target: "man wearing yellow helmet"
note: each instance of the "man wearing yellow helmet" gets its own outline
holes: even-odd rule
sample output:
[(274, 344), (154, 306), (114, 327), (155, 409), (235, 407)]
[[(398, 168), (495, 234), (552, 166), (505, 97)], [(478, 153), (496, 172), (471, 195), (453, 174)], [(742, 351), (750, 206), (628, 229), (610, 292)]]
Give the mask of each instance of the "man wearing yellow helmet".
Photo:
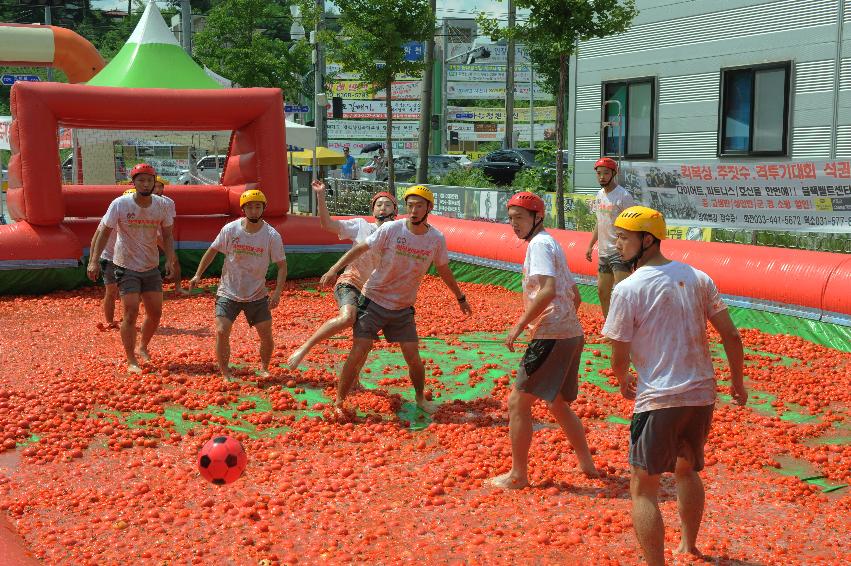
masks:
[[(664, 527), (657, 500), (661, 474), (667, 472), (675, 473), (681, 528), (681, 541), (678, 552), (699, 555), (696, 542), (704, 507), (704, 489), (699, 474), (704, 465), (704, 447), (709, 433), (716, 396), (715, 374), (706, 333), (707, 319), (718, 332), (727, 355), (734, 402), (744, 406), (748, 396), (743, 384), (743, 350), (741, 338), (714, 283), (706, 274), (683, 263), (669, 260), (661, 253), (660, 244), (666, 234), (665, 219), (658, 211), (642, 206), (634, 206), (623, 211), (615, 221), (616, 245), (623, 261), (635, 265), (634, 273), (614, 288), (609, 312), (602, 333), (612, 341), (611, 364), (623, 396), (635, 402), (630, 434), (629, 462), (632, 469), (631, 489), (633, 525), (645, 559), (649, 565), (664, 565)], [(629, 373), (630, 361), (636, 369), (637, 379)]]
[[(218, 287), (215, 311), (216, 315), (216, 351), (219, 368), (225, 380), (233, 377), (229, 364), (230, 354), (230, 336), (233, 324), (240, 313), (244, 312), (249, 325), (256, 328), (260, 341), (260, 377), (268, 377), (271, 358), (274, 347), (271, 310), (276, 308), (279, 303), (287, 273), (287, 265), (281, 235), (261, 218), (267, 201), (265, 196), (260, 190), (252, 189), (241, 193), (240, 204), (245, 217), (226, 224), (202, 258), (195, 274), (189, 283), (190, 291), (198, 285), (204, 272), (219, 252), (225, 255), (221, 279)], [(270, 297), (266, 284), (266, 276), (270, 262), (277, 265), (277, 279), (275, 288)]]
[[(176, 218), (176, 207), (174, 201), (169, 197), (164, 195), (164, 186), (168, 184), (167, 180), (157, 174), (155, 180), (153, 194), (161, 197), (167, 201), (173, 219)], [(175, 285), (175, 291), (183, 294), (187, 294), (187, 291), (183, 291), (181, 283), (182, 279), (182, 274), (179, 259), (175, 264), (171, 277), (174, 281)], [(161, 238), (158, 242), (158, 244), (162, 250)]]
[(422, 410), (430, 411), (432, 406), (426, 401), (424, 389), (425, 371), (418, 350), (418, 340), (413, 307), (420, 284), (429, 267), (433, 264), (442, 280), (458, 300), (461, 311), (468, 316), (472, 312), (450, 269), (447, 248), (443, 234), (425, 222), (435, 199), (429, 188), (419, 185), (406, 190), (404, 200), (408, 210), (408, 218), (385, 223), (364, 241), (353, 246), (321, 279), (321, 284), (327, 286), (336, 278), (338, 272), (367, 252), (374, 250), (380, 257), (378, 264), (364, 285), (355, 324), (353, 345), (338, 380), (336, 408), (341, 413), (347, 395), (381, 330), (387, 341), (399, 343), (409, 369), (409, 375), (414, 387), (416, 403)]
[[(118, 232), (113, 229), (107, 239), (99, 259), (101, 276), (103, 280), (105, 289), (102, 304), (106, 325), (98, 324), (98, 327), (102, 329), (107, 328), (114, 329), (119, 327), (115, 320), (115, 303), (119, 296), (117, 283), (114, 271), (114, 265), (112, 262), (115, 244), (117, 238)], [(103, 221), (101, 220), (93, 236), (90, 246), (91, 251), (95, 250), (99, 237), (103, 232)], [(134, 194), (137, 190), (134, 188), (129, 188), (122, 193), (122, 196)]]
[[(337, 278), (334, 288), (334, 295), (339, 307), (338, 315), (328, 320), (300, 347), (292, 353), (287, 362), (289, 368), (294, 371), (301, 361), (316, 344), (342, 331), (352, 328), (355, 320), (363, 286), (369, 276), (376, 267), (378, 259), (377, 253), (369, 252), (348, 265), (342, 275)], [(355, 243), (363, 242), (386, 221), (395, 219), (397, 212), (397, 204), (395, 196), (386, 192), (379, 192), (372, 197), (370, 211), (377, 222), (368, 222), (362, 218), (353, 218), (345, 220), (335, 220), (329, 214), (325, 198), (326, 184), (319, 179), (311, 183), (317, 199), (317, 206), (321, 228), (337, 234), (340, 239), (350, 240)]]

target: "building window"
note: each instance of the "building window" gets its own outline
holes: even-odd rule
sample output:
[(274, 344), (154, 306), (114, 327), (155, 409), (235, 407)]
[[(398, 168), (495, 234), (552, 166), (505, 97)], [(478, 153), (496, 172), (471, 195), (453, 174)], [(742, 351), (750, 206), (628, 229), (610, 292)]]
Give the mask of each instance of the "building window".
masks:
[(788, 119), (790, 95), (790, 62), (777, 64), (763, 65), (746, 68), (722, 69), (719, 135), (719, 155), (786, 156), (788, 146)]
[[(603, 83), (603, 121), (609, 124), (604, 126), (602, 132), (603, 155), (622, 155), (627, 158), (652, 158), (654, 151), (655, 127), (655, 81), (652, 77)], [(619, 112), (623, 128), (618, 127)]]

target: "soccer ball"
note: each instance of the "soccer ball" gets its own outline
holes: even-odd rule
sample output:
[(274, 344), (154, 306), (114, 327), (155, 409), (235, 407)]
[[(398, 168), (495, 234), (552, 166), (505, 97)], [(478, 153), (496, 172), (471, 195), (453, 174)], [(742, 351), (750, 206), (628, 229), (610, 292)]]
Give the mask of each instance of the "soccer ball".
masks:
[(202, 477), (217, 485), (225, 485), (233, 482), (241, 476), (247, 464), (247, 456), (240, 442), (230, 436), (219, 436), (211, 439), (200, 449), (198, 456), (198, 467)]

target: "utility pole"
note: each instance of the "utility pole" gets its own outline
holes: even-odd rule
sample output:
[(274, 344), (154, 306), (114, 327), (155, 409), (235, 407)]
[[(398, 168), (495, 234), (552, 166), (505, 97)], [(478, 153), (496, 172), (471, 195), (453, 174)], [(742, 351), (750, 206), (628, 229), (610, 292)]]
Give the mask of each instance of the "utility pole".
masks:
[[(424, 56), (424, 63), (425, 67), (422, 87), (418, 145), (419, 165), (417, 171), (417, 183), (426, 183), (428, 174), (428, 158), (430, 145), (433, 75), (435, 40), (433, 32), (427, 39)], [(436, 11), (436, 0), (429, 0), (430, 12), (433, 16)]]
[(447, 153), (448, 144), (447, 135), (447, 113), (448, 109), (447, 92), (447, 63), (449, 43), (448, 38), (448, 27), (445, 15), (442, 24), (442, 75), (441, 79), (442, 85), (442, 91), (441, 102), (442, 104), (440, 125), (441, 129), (440, 133), (441, 147), (440, 153), (444, 154)]
[(181, 43), (184, 50), (191, 56), (192, 52), (191, 27), (191, 15), (190, 0), (181, 0)]
[(530, 104), (529, 108), (530, 116), (530, 148), (535, 149), (535, 112), (534, 83), (534, 69), (530, 61), (528, 65), (530, 76), (529, 84), (530, 92)]
[[(324, 28), (325, 4), (324, 0), (316, 0), (317, 16), (315, 27), (316, 40), (315, 44), (314, 59), (315, 68), (314, 79), (314, 93), (317, 95), (325, 93), (325, 87), (324, 83), (325, 75), (325, 62), (324, 51), (319, 39), (319, 34)], [(316, 129), (316, 136), (318, 145), (327, 146), (327, 123), (326, 110), (324, 105), (320, 108), (318, 104), (315, 110), (314, 125)]]
[[(44, 8), (45, 25), (52, 26), (52, 8), (50, 4), (46, 4)], [(47, 72), (47, 81), (50, 82), (54, 81), (53, 67), (48, 67)]]
[(508, 25), (509, 33), (506, 72), (506, 92), (505, 115), (505, 136), (503, 146), (505, 149), (513, 147), (514, 112), (514, 80), (515, 58), (515, 41), (513, 33), (515, 26), (516, 9), (513, 0), (508, 0)]

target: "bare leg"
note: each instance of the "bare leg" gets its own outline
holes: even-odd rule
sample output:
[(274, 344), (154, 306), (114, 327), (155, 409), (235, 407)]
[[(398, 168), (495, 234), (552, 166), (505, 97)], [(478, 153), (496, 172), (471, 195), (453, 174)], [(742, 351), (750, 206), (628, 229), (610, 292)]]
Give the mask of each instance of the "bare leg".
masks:
[(566, 435), (577, 456), (582, 470), (585, 475), (589, 477), (598, 477), (599, 475), (595, 467), (586, 439), (583, 425), (579, 418), (572, 410), (560, 393), (553, 402), (549, 404), (549, 409)]
[(261, 358), (260, 373), (261, 378), (270, 376), (269, 367), (274, 346), (274, 341), (272, 331), (272, 320), (268, 320), (255, 325), (260, 341), (260, 360)]
[(425, 399), (424, 392), (425, 370), (419, 353), (418, 342), (401, 342), (400, 347), (404, 358), (409, 368), (409, 376), (415, 391), (415, 397), (417, 406), (423, 410), (430, 413), (435, 410), (434, 406)]
[(645, 560), (649, 566), (664, 566), (664, 526), (657, 499), (660, 480), (660, 475), (650, 475), (642, 469), (633, 466), (630, 487), (632, 499), (632, 516), (635, 532), (643, 552)]
[(362, 366), (373, 346), (373, 340), (366, 338), (359, 338), (355, 337), (352, 348), (346, 359), (338, 381), (337, 392), (337, 396), (335, 404), (338, 409), (342, 408), (346, 397), (353, 383), (357, 378), (357, 371)]
[(599, 297), (604, 318), (607, 318), (611, 298), (611, 294), (614, 283), (614, 275), (611, 273), (604, 273), (600, 272), (598, 275), (598, 297)]
[(123, 311), (124, 313), (120, 331), (122, 342), (124, 348), (128, 366), (128, 372), (133, 373), (142, 373), (135, 352), (136, 328), (136, 321), (138, 317), (140, 300), (140, 294), (136, 293), (129, 293), (121, 296)]
[(533, 395), (513, 389), (508, 399), (509, 419), (509, 430), (512, 448), (512, 469), (507, 473), (488, 480), (489, 485), (505, 489), (520, 489), (528, 486), (528, 456), (531, 445), (533, 433), (532, 426), (532, 414), (531, 409), (536, 399)]
[(160, 323), (162, 312), (162, 291), (155, 291), (153, 292), (145, 292), (140, 295), (145, 308), (145, 318), (142, 327), (138, 356), (144, 362), (150, 362), (150, 357), (148, 351), (148, 346)]
[(231, 351), (229, 340), (233, 323), (227, 317), (216, 317), (216, 355), (221, 374), (226, 379), (230, 379), (232, 375), (229, 365), (229, 360)]
[(319, 343), (329, 338), (339, 332), (352, 327), (355, 321), (357, 310), (356, 306), (347, 304), (340, 307), (338, 316), (328, 320), (320, 326), (312, 336), (288, 358), (287, 365), (290, 370), (295, 370), (302, 360), (310, 351), (314, 347)]
[(702, 481), (698, 473), (693, 468), (693, 463), (690, 454), (686, 457), (678, 457), (675, 471), (677, 490), (678, 509), (681, 522), (681, 543), (677, 551), (678, 553), (691, 554), (698, 556), (702, 556), (696, 545), (697, 538), (703, 515), (705, 500), (705, 494)]
[(115, 304), (118, 297), (118, 289), (117, 284), (113, 283), (114, 284), (106, 284), (102, 306), (103, 306), (104, 318), (109, 327), (116, 328), (115, 317)]
[(181, 294), (189, 294), (188, 289), (182, 289), (182, 273), (179, 261), (176, 261), (174, 268), (173, 277), (175, 284), (175, 291)]

